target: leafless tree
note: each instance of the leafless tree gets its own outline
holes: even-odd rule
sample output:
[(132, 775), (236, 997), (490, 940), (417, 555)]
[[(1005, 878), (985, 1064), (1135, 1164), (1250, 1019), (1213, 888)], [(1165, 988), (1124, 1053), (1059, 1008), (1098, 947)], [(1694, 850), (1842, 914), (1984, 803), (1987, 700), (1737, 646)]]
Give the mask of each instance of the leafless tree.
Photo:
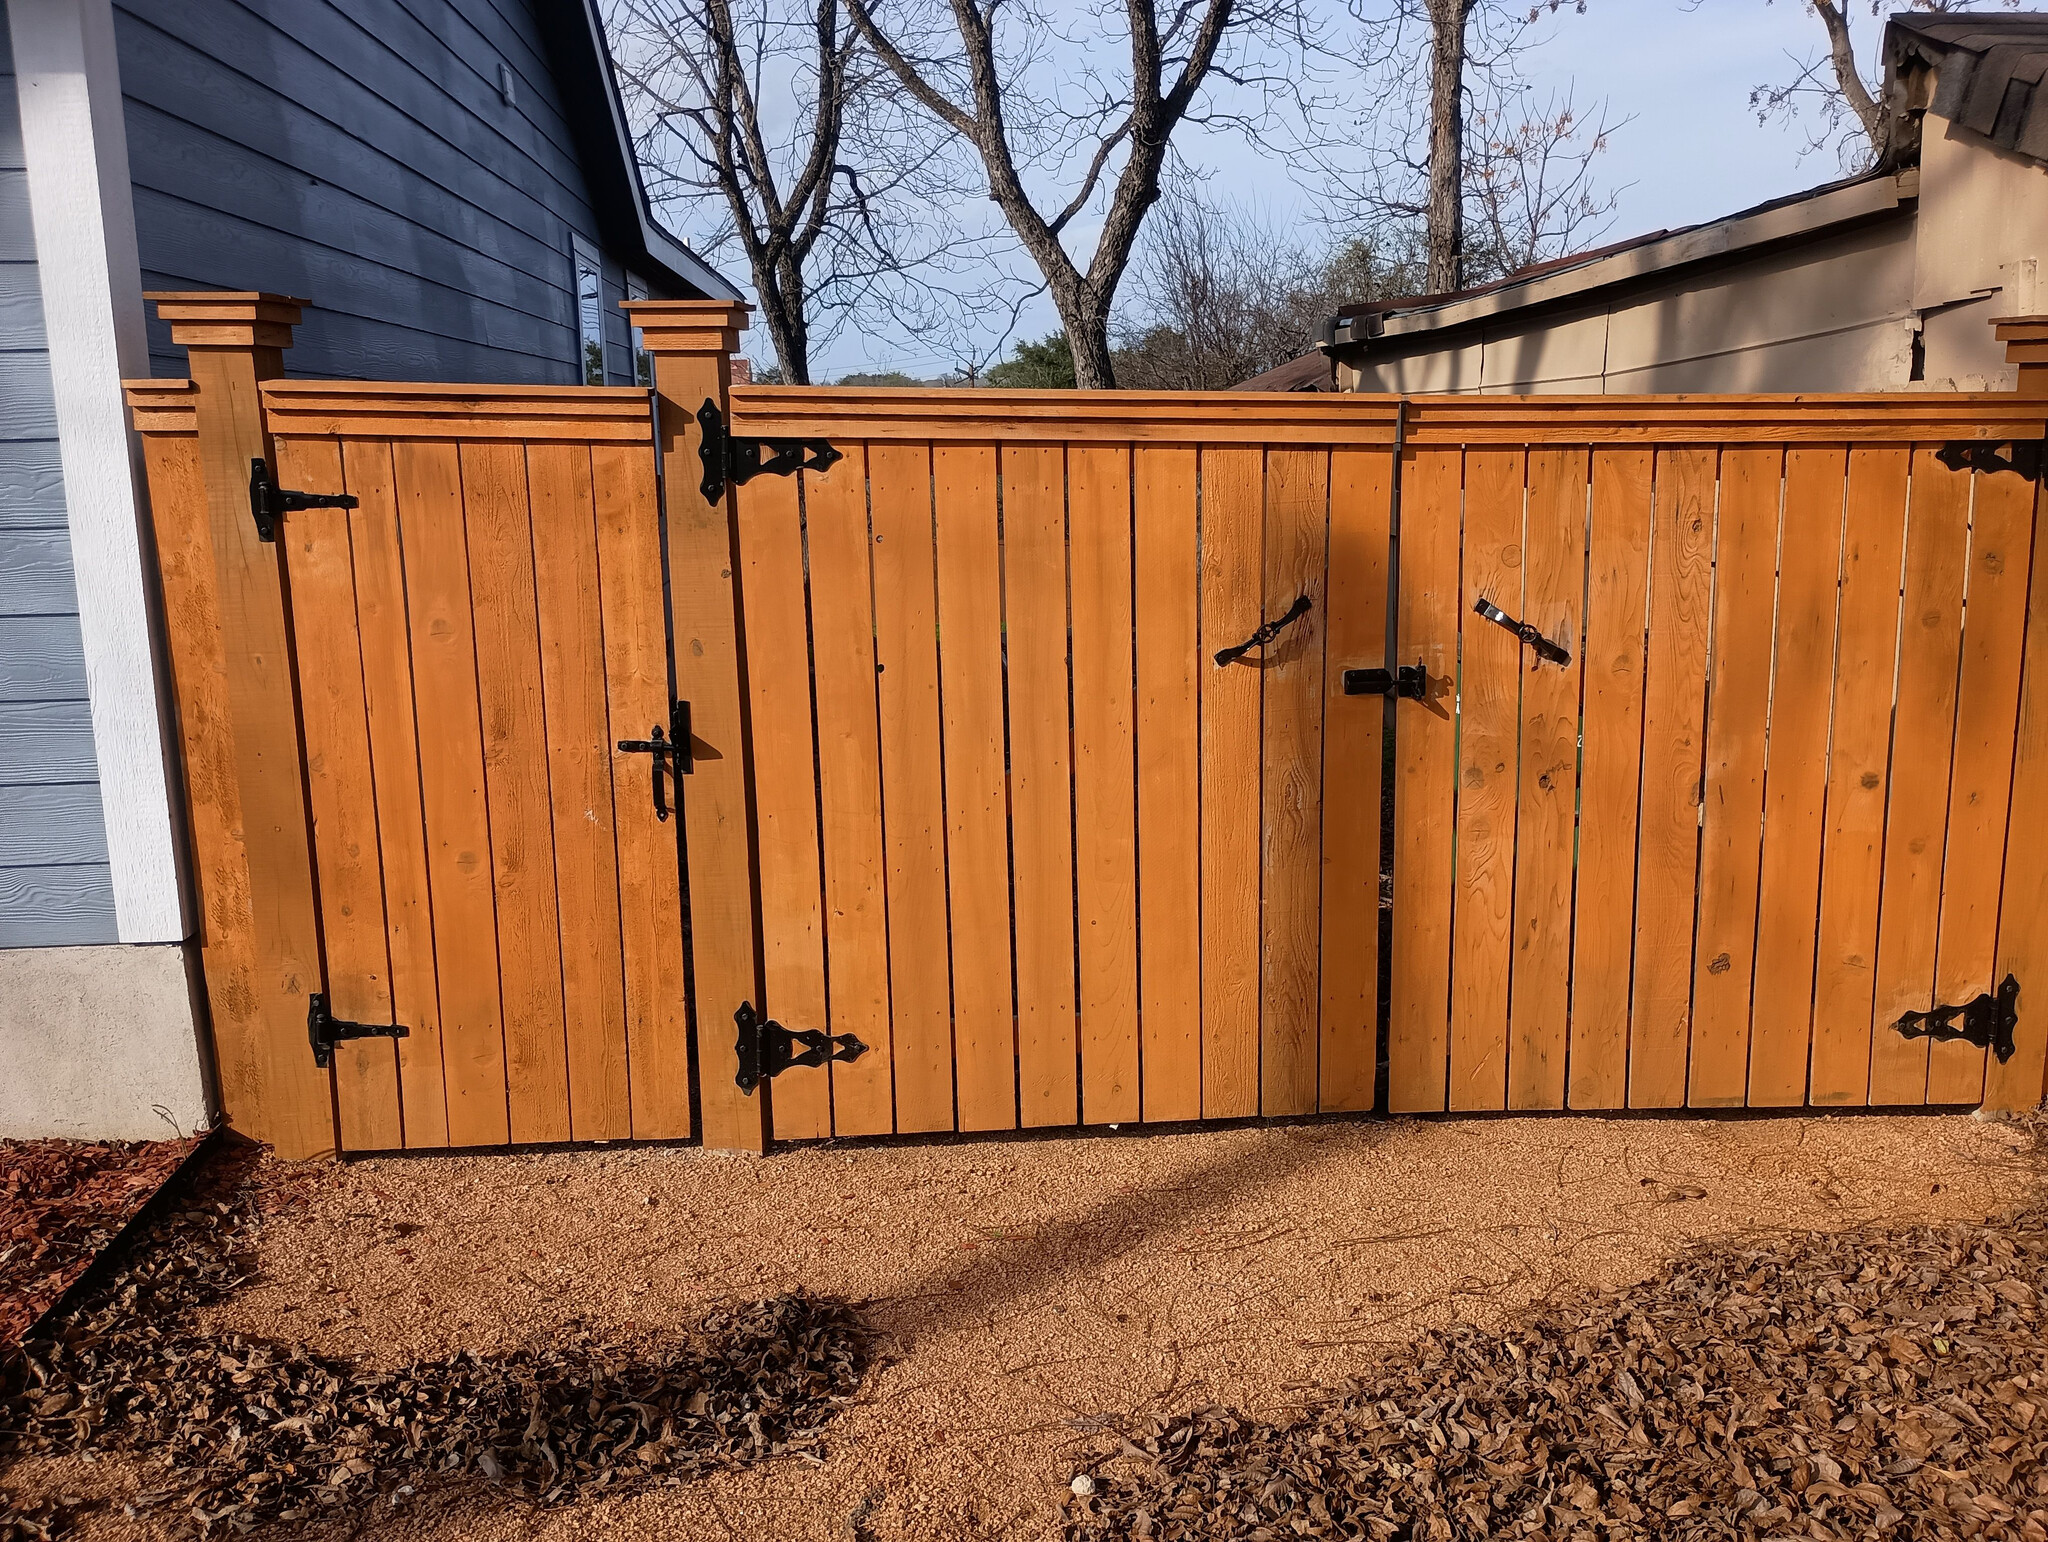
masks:
[[(1858, 58), (1850, 22), (1857, 0), (1794, 0), (1812, 11), (1826, 36), (1826, 51), (1808, 55), (1787, 54), (1793, 71), (1786, 79), (1753, 87), (1749, 103), (1762, 123), (1778, 120), (1802, 125), (1808, 137), (1802, 155), (1833, 146), (1845, 171), (1858, 172), (1875, 165), (1887, 153), (1890, 126), (1881, 96), (1883, 61), (1874, 57), (1868, 75)], [(1963, 0), (1868, 0), (1873, 32), (1881, 38), (1883, 17), (1899, 9), (1942, 12), (1964, 8)], [(2008, 9), (2016, 8), (2020, 0), (1999, 0)]]
[[(1161, 177), (1175, 133), (1186, 123), (1250, 125), (1282, 94), (1301, 101), (1309, 57), (1321, 47), (1318, 21), (1303, 0), (1103, 0), (1088, 11), (1078, 36), (1066, 36), (1037, 0), (845, 0), (857, 26), (912, 99), (967, 144), (979, 159), (987, 191), (1027, 256), (1042, 274), (1073, 350), (1077, 383), (1087, 389), (1115, 385), (1110, 333), (1113, 306), (1148, 211), (1159, 198)], [(1093, 250), (1078, 260), (1066, 245), (1094, 224)], [(1241, 92), (1242, 112), (1212, 100), (1214, 89)]]
[(1476, 239), (1467, 239), (1466, 281), (1484, 281), (1589, 246), (1607, 231), (1620, 191), (1600, 184), (1596, 163), (1614, 128), (1603, 105), (1591, 118), (1582, 118), (1567, 91), (1536, 105), (1523, 95), (1474, 115), (1467, 134), (1465, 195), (1468, 223), (1477, 225)]

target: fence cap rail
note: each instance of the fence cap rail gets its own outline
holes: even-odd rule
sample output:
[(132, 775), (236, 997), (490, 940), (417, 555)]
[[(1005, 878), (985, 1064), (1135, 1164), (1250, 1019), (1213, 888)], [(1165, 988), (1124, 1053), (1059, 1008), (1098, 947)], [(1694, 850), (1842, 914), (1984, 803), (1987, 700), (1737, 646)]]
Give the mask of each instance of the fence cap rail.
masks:
[[(1106, 442), (1392, 444), (1403, 398), (1391, 395), (1240, 392), (1162, 392), (737, 386), (731, 393), (733, 429), (754, 436), (969, 442)], [(2008, 393), (1861, 393), (1833, 395), (1518, 396), (1469, 394), (1407, 397), (1404, 436), (1409, 445), (1511, 443), (1589, 444), (1996, 441), (2037, 439), (2048, 433), (2048, 407)]]
[(265, 383), (262, 393), (270, 433), (288, 437), (539, 440), (647, 443), (652, 435), (648, 391), (633, 387), (498, 386), (465, 384), (370, 383), (347, 381), (280, 380)]

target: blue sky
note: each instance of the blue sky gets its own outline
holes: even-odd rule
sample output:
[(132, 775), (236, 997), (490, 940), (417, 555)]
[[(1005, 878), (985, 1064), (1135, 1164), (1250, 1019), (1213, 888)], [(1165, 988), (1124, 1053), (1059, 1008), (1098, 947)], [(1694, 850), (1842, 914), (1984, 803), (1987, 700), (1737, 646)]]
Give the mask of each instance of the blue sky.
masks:
[[(1563, 15), (1550, 25), (1548, 40), (1524, 58), (1522, 72), (1539, 92), (1573, 85), (1582, 107), (1605, 97), (1615, 118), (1633, 118), (1612, 137), (1600, 174), (1608, 186), (1623, 188), (1609, 238), (1700, 221), (1833, 179), (1842, 173), (1831, 151), (1800, 157), (1806, 138), (1795, 128), (1759, 124), (1748, 100), (1752, 86), (1789, 75), (1788, 50), (1806, 58), (1819, 50), (1820, 26), (1800, 0), (1592, 0), (1586, 16)], [(1276, 224), (1310, 223), (1315, 192), (1291, 175), (1285, 163), (1229, 137), (1184, 142), (1183, 153), (1210, 172), (1206, 195), (1255, 207)], [(899, 368), (915, 373), (939, 373), (945, 364), (912, 339), (848, 331), (820, 361), (817, 378), (831, 379), (853, 370)], [(1050, 305), (1041, 300), (1025, 313), (1018, 334), (1036, 337), (1058, 326)], [(1879, 25), (1858, 5), (1859, 54), (1874, 59)]]

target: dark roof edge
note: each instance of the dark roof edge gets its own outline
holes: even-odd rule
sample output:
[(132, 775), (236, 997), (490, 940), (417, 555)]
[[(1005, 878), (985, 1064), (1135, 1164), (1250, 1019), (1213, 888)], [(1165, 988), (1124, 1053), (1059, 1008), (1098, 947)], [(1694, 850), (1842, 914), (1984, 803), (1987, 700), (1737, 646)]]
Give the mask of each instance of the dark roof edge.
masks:
[(740, 290), (657, 222), (647, 199), (596, 0), (545, 0), (534, 8), (557, 64), (557, 81), (578, 146), (600, 231), (609, 254), (644, 280), (659, 280), (711, 299), (744, 300)]

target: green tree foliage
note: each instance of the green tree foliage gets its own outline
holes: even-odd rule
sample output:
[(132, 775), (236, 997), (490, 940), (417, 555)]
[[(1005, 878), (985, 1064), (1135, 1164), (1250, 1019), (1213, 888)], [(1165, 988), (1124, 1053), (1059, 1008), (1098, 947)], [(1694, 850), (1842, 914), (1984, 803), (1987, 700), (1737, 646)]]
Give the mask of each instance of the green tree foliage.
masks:
[(989, 369), (985, 378), (988, 386), (1006, 389), (1032, 388), (1071, 389), (1076, 385), (1076, 366), (1067, 333), (1062, 329), (1036, 341), (1019, 341), (1010, 357)]

